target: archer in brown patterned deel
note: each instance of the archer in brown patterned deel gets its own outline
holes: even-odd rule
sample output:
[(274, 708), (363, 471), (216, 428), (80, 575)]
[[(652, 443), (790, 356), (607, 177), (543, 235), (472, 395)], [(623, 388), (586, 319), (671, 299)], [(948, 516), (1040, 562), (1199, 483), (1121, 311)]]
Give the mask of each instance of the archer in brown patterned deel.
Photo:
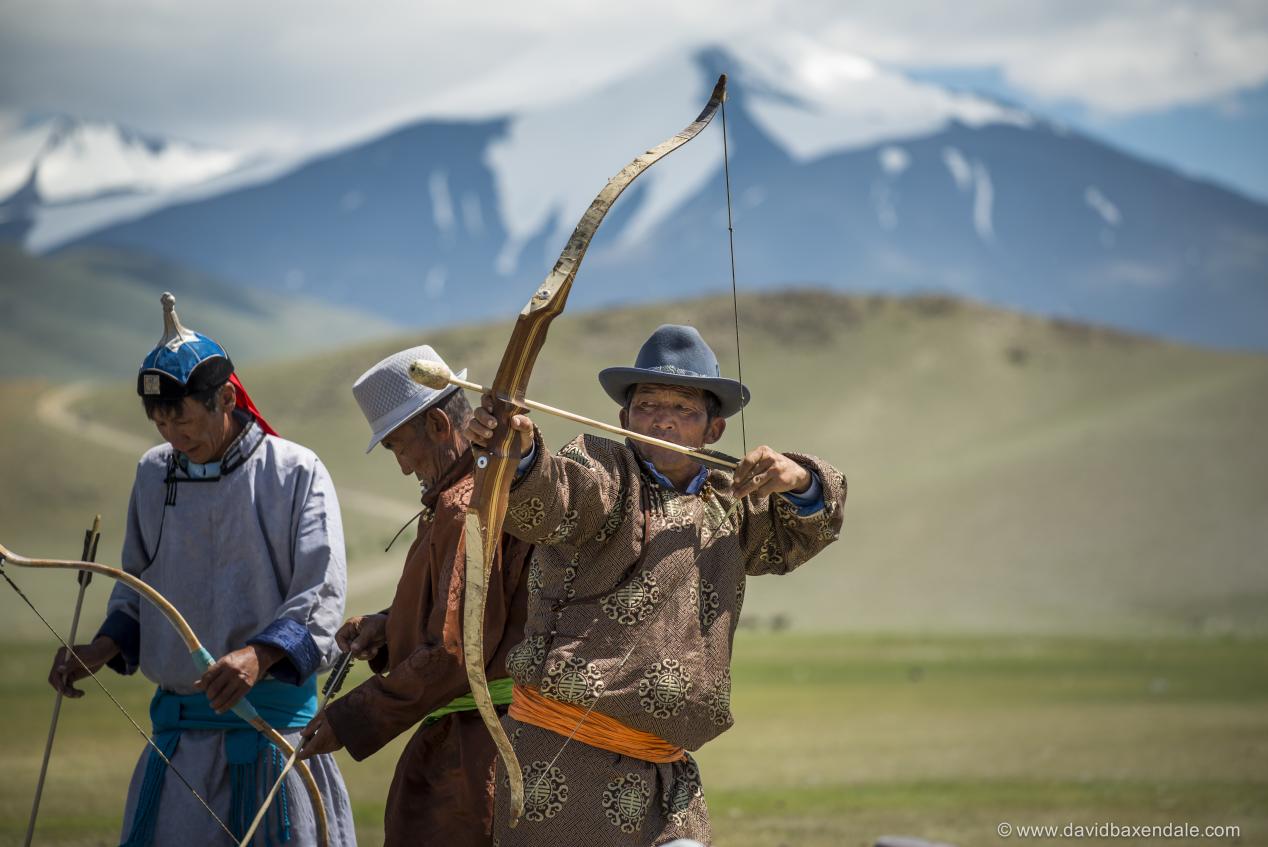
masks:
[[(552, 454), (526, 416), (515, 416), (510, 425), (521, 433), (522, 459), (512, 488), (504, 530), (536, 546), (528, 572), (529, 600), (523, 639), (505, 659), (517, 691), (504, 724), (523, 767), (526, 803), (523, 818), (511, 829), (506, 774), (500, 762), (493, 835), (496, 845), (656, 845), (683, 836), (709, 843), (711, 835), (699, 770), (689, 753), (732, 726), (730, 656), (748, 576), (788, 573), (838, 538), (846, 495), (845, 476), (817, 457), (757, 447), (742, 458), (735, 473), (705, 469), (679, 454), (586, 434)], [(620, 423), (629, 429), (696, 448), (716, 442), (725, 426), (724, 410), (734, 412), (747, 400), (747, 389), (718, 375), (716, 360), (701, 362), (703, 339), (688, 327), (661, 327), (644, 348), (635, 367), (604, 371), (604, 386), (614, 398), (624, 398)], [(484, 408), (477, 408), (467, 434), (477, 446), (488, 440), (497, 420)], [(654, 737), (658, 753), (680, 747), (676, 755), (636, 756), (630, 746)], [(604, 717), (602, 734), (585, 725), (590, 714)], [(554, 702), (558, 715), (544, 715), (542, 705)]]

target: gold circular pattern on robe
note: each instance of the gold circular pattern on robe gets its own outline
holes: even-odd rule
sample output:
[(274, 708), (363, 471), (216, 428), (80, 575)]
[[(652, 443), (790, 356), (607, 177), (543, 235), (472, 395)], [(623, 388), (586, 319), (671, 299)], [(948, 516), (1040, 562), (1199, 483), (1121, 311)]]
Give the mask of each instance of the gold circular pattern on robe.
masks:
[(638, 690), (641, 704), (645, 710), (654, 717), (664, 719), (675, 716), (680, 712), (692, 685), (689, 675), (682, 670), (680, 661), (665, 659), (647, 670), (639, 681)]
[(569, 791), (562, 771), (557, 767), (553, 767), (544, 761), (535, 761), (522, 768), (525, 788), (525, 818), (532, 822), (542, 822), (560, 812), (568, 798)]
[(633, 500), (631, 495), (617, 504), (608, 515), (603, 525), (595, 536), (595, 541), (602, 543), (613, 537), (625, 519), (625, 515), (633, 511)]
[(541, 683), (541, 693), (561, 702), (588, 708), (595, 702), (604, 689), (604, 683), (600, 672), (593, 664), (587, 663), (581, 658), (573, 656), (558, 662), (551, 666)]
[(708, 699), (710, 719), (716, 726), (726, 728), (733, 722), (730, 710), (731, 684), (729, 669), (725, 669), (721, 677), (711, 690)]
[(665, 810), (667, 815), (675, 826), (682, 827), (686, 825), (687, 812), (692, 802), (702, 794), (698, 767), (689, 755), (679, 776), (675, 779), (666, 795), (667, 804)]
[(534, 530), (544, 521), (544, 504), (540, 497), (534, 497), (507, 510), (507, 515), (514, 519), (523, 530)]
[(546, 638), (539, 635), (525, 638), (509, 651), (506, 661), (507, 670), (516, 681), (523, 685), (530, 685), (531, 675), (540, 667), (546, 656)]
[(608, 783), (602, 797), (602, 803), (609, 821), (626, 833), (632, 833), (641, 828), (649, 803), (651, 791), (646, 781), (636, 773), (628, 773)]
[(765, 539), (759, 551), (759, 557), (761, 561), (774, 566), (782, 565), (784, 561), (782, 550), (775, 536), (772, 534)]
[(610, 594), (602, 598), (602, 609), (609, 618), (625, 625), (632, 625), (644, 620), (658, 601), (660, 592), (652, 573), (644, 572), (638, 577), (631, 580)]
[(542, 539), (541, 543), (547, 545), (557, 544), (562, 542), (569, 538), (575, 530), (579, 521), (579, 512), (576, 510), (570, 510), (564, 514), (560, 524), (548, 535)]

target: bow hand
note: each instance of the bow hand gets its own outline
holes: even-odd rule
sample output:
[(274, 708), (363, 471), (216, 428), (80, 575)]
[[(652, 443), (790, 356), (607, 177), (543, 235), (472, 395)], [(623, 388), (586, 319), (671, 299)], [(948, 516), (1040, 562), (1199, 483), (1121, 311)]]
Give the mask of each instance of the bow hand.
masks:
[(256, 644), (248, 646), (227, 654), (214, 662), (194, 685), (195, 689), (204, 692), (214, 711), (221, 714), (235, 707), (248, 692), (271, 667), (283, 658), (284, 652), (276, 646)]
[(788, 492), (799, 493), (808, 490), (814, 479), (808, 470), (788, 457), (764, 445), (753, 449), (742, 459), (735, 472), (732, 484), (733, 497), (741, 498), (751, 495), (762, 498), (775, 494)]
[[(488, 446), (499, 426), (499, 421), (495, 413), (495, 402), (491, 395), (485, 394), (482, 398), (481, 406), (474, 410), (465, 432), (468, 441), (482, 449), (488, 449)], [(518, 452), (521, 456), (532, 447), (534, 424), (526, 414), (512, 414), (508, 420), (509, 427), (519, 434), (519, 448)]]

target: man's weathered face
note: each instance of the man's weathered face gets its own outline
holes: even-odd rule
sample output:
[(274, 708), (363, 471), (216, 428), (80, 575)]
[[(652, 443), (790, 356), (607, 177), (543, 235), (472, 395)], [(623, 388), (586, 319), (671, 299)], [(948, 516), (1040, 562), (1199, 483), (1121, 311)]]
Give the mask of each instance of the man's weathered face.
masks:
[[(653, 384), (638, 384), (634, 389), (627, 407), (621, 413), (622, 424), (632, 431), (696, 449), (715, 442), (720, 438), (725, 427), (725, 419), (720, 417), (709, 420), (705, 392), (701, 389), (681, 386)], [(658, 469), (667, 474), (680, 467), (697, 466), (692, 460), (678, 453), (648, 445), (640, 445), (639, 449)]]
[(176, 450), (184, 454), (193, 462), (201, 464), (215, 460), (226, 445), (227, 435), (231, 427), (231, 413), (234, 401), (234, 389), (227, 384), (217, 397), (214, 409), (208, 409), (205, 404), (192, 397), (185, 397), (179, 410), (173, 413), (160, 408), (155, 410), (152, 420), (162, 438)]
[(434, 483), (447, 468), (451, 458), (447, 436), (452, 432), (447, 415), (437, 409), (431, 409), (414, 419), (407, 421), (388, 434), (380, 443), (395, 456), (402, 474), (412, 474), (421, 482), (428, 484)]

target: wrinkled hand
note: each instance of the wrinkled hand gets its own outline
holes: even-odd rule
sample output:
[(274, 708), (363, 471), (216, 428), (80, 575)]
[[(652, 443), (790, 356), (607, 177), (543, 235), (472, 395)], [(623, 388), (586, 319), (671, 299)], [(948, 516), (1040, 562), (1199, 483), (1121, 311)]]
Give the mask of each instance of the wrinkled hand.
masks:
[(316, 755), (335, 752), (344, 746), (338, 739), (332, 725), (326, 718), (324, 709), (316, 715), (301, 731), (300, 751), (297, 760), (304, 761)]
[(121, 651), (113, 639), (102, 635), (89, 644), (74, 645), (74, 652), (82, 662), (78, 661), (63, 646), (57, 652), (48, 677), (49, 684), (64, 696), (72, 698), (84, 697), (84, 692), (74, 686), (74, 683), (88, 676), (90, 670), (94, 673)]
[[(486, 448), (498, 425), (497, 419), (492, 413), (494, 402), (491, 394), (486, 394), (482, 397), (481, 406), (473, 410), (473, 414), (464, 432), (468, 441), (482, 448)], [(510, 427), (519, 433), (519, 451), (522, 456), (532, 447), (534, 425), (529, 417), (523, 413), (510, 416)]]
[(733, 475), (732, 494), (737, 498), (751, 495), (762, 497), (785, 492), (801, 493), (807, 490), (814, 480), (809, 471), (789, 458), (764, 445), (751, 450), (742, 460)]
[(279, 648), (263, 645), (251, 645), (225, 655), (215, 662), (194, 685), (196, 689), (204, 692), (215, 713), (222, 714), (235, 706), (259, 680), (273, 664), (282, 658), (283, 653)]
[(387, 616), (382, 613), (352, 617), (342, 625), (336, 634), (336, 642), (341, 651), (353, 654), (356, 659), (371, 660), (386, 643), (386, 632)]

